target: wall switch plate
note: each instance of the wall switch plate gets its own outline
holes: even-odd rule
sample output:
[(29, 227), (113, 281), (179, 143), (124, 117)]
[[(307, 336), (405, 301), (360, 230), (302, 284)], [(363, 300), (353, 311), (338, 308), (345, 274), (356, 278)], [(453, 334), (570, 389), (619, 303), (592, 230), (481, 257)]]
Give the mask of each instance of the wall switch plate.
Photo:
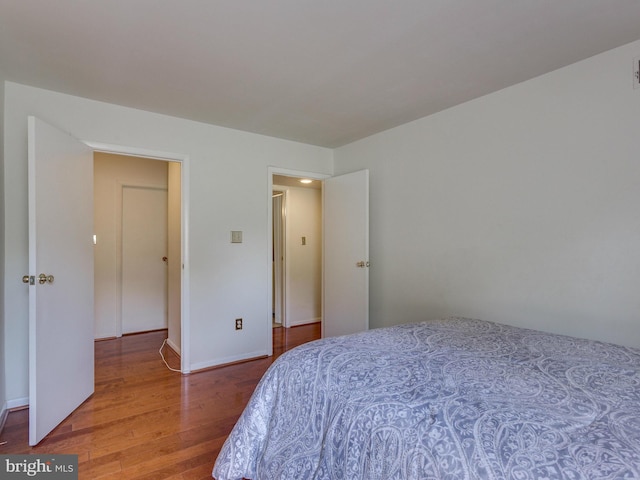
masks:
[(242, 243), (242, 231), (231, 231), (231, 243)]
[(303, 236), (301, 238), (301, 245), (304, 245), (302, 246), (306, 245), (306, 238), (307, 237)]
[(242, 330), (243, 326), (243, 322), (242, 318), (239, 318), (235, 319), (235, 329), (238, 330)]
[(640, 56), (633, 59), (633, 88), (635, 89), (640, 88)]

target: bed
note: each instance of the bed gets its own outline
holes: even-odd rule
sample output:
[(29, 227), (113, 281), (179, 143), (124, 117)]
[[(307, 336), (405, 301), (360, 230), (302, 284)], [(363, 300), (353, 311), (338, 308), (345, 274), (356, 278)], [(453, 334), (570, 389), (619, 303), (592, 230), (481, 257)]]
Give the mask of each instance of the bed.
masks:
[(211, 473), (218, 480), (325, 479), (329, 480), (352, 479), (519, 479), (640, 479), (640, 350), (632, 348), (529, 330), (492, 322), (457, 317), (378, 329), (347, 336), (324, 339), (305, 344), (281, 355), (262, 378), (248, 404), (222, 448)]

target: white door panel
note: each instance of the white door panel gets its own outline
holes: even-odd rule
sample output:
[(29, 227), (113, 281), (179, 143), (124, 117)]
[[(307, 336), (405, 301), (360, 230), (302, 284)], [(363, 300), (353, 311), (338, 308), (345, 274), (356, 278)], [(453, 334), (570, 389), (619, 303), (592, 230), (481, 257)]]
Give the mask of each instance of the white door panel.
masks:
[[(29, 287), (29, 445), (35, 445), (94, 392), (94, 353), (93, 248), (92, 244), (93, 224), (93, 153), (91, 149), (69, 135), (33, 117), (28, 118), (29, 258), (29, 274), (34, 281)], [(39, 274), (53, 277), (52, 281), (38, 282)]]
[(163, 260), (167, 255), (167, 189), (124, 186), (123, 190), (122, 213), (122, 333), (132, 333), (167, 328), (167, 261)]
[(323, 337), (328, 337), (353, 333), (369, 329), (369, 203), (368, 170), (364, 170), (331, 178), (324, 180), (323, 201), (323, 209), (324, 223), (323, 228), (324, 242), (323, 259)]

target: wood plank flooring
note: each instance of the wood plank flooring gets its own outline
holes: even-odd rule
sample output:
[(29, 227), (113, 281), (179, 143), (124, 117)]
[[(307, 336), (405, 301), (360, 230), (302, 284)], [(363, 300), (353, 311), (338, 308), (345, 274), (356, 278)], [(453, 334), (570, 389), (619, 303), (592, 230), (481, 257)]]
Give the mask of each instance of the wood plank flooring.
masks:
[[(274, 329), (274, 356), (185, 375), (167, 369), (158, 353), (167, 331), (154, 332), (95, 342), (95, 393), (34, 448), (28, 447), (28, 409), (9, 413), (0, 440), (0, 454), (49, 453), (79, 455), (79, 478), (88, 480), (99, 479), (210, 479), (212, 467), (223, 443), (249, 399), (257, 383), (270, 364), (282, 353), (298, 345), (320, 337), (320, 323), (285, 329), (281, 327)], [(165, 347), (163, 351), (170, 367), (179, 368), (179, 358)]]

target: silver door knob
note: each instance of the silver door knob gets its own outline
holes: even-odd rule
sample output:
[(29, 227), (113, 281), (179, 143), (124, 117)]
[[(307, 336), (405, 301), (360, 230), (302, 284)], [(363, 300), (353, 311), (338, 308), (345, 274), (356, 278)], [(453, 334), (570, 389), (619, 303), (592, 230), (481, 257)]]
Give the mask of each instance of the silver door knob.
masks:
[(46, 275), (43, 273), (42, 273), (38, 276), (38, 280), (39, 284), (52, 283), (54, 282), (54, 278), (53, 275)]

